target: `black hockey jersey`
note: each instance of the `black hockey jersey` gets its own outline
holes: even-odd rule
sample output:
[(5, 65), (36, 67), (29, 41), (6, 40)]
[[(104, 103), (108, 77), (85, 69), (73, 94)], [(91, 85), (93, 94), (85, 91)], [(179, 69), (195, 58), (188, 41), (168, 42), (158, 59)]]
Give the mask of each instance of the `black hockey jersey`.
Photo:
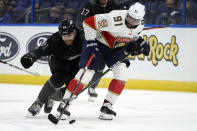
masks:
[(82, 40), (81, 38), (78, 31), (77, 30), (77, 34), (75, 38), (74, 42), (72, 46), (66, 46), (59, 33), (60, 32), (57, 32), (53, 34), (47, 39), (46, 43), (42, 45), (38, 48), (33, 50), (32, 52), (35, 53), (37, 58), (35, 59), (39, 59), (42, 56), (48, 56), (53, 55), (58, 61), (63, 62), (67, 62), (73, 64), (77, 62), (79, 63), (79, 61), (81, 54), (83, 42), (83, 38)]
[(77, 17), (76, 27), (77, 25), (78, 29), (83, 30), (83, 28), (82, 24), (84, 19), (91, 16), (98, 14), (108, 13), (113, 10), (117, 10), (118, 8), (118, 7), (114, 1), (113, 0), (109, 0), (107, 6), (105, 7), (101, 7), (98, 0), (96, 2), (96, 3), (87, 2), (82, 8), (80, 12)]

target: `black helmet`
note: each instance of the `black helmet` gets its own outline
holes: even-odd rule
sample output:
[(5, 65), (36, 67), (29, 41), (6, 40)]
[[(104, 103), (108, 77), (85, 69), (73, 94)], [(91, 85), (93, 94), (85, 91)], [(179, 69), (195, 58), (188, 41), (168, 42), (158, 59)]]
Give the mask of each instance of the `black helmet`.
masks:
[(63, 20), (62, 20), (59, 26), (59, 31), (60, 35), (66, 35), (70, 33), (75, 31), (75, 28), (74, 21), (70, 19), (65, 19)]

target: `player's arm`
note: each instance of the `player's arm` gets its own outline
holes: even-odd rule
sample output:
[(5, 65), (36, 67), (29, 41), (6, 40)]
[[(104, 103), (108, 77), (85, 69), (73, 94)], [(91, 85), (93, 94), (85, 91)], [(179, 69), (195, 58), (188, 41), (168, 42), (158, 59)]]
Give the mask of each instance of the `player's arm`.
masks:
[(52, 40), (56, 38), (52, 38), (55, 36), (52, 36), (48, 38), (47, 41), (40, 46), (36, 49), (35, 48), (32, 52), (36, 54), (36, 59), (38, 59), (43, 56), (47, 56), (51, 54), (52, 53), (53, 45), (56, 43), (55, 40)]
[(98, 31), (109, 31), (110, 29), (110, 18), (105, 14), (97, 14), (99, 15), (95, 15), (87, 18), (83, 21), (83, 26), (86, 40), (95, 40)]
[(46, 41), (47, 42), (36, 49), (33, 50), (22, 56), (20, 61), (23, 67), (26, 68), (26, 69), (31, 67), (35, 61), (36, 61), (42, 56), (46, 56), (50, 54), (51, 54), (51, 49), (50, 45), (51, 45), (49, 41), (50, 39), (50, 38)]

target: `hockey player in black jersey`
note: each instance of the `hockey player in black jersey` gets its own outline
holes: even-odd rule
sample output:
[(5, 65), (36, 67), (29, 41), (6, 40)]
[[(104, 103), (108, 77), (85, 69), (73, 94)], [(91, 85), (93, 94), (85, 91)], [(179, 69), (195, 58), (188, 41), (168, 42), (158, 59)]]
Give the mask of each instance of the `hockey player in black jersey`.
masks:
[(83, 40), (80, 36), (80, 35), (79, 31), (75, 28), (74, 21), (72, 20), (65, 19), (60, 23), (59, 27), (59, 31), (55, 33), (47, 39), (46, 43), (38, 48), (31, 51), (24, 55), (21, 59), (21, 63), (26, 69), (32, 66), (34, 62), (40, 58), (42, 56), (48, 56), (48, 61), (50, 69), (52, 74), (49, 80), (46, 81), (38, 96), (38, 97), (34, 103), (28, 108), (28, 112), (33, 116), (37, 115), (40, 111), (43, 105), (45, 104), (45, 105), (44, 109), (45, 113), (49, 113), (52, 109), (53, 103), (52, 97), (55, 96), (59, 95), (60, 97), (63, 96), (65, 89), (60, 89), (64, 84), (68, 84), (69, 81), (75, 76), (79, 69), (79, 62), (82, 48)]

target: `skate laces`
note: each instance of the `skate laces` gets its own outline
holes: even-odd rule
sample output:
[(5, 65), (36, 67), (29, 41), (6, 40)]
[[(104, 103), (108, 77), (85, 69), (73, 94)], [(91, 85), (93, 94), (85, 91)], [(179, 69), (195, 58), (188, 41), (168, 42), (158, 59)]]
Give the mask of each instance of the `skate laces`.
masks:
[(113, 107), (112, 107), (111, 103), (107, 103), (109, 102), (105, 103), (102, 105), (113, 111)]

